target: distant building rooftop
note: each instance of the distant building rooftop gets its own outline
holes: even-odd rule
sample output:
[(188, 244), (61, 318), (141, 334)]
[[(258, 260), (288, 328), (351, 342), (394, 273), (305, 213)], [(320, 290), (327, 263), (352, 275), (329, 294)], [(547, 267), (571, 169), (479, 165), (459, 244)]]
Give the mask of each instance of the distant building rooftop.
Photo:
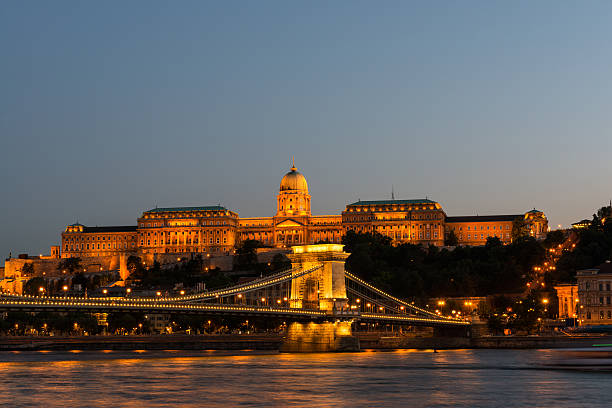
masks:
[(108, 233), (117, 232), (134, 232), (137, 230), (137, 226), (112, 226), (90, 227), (84, 226), (84, 233), (99, 233), (110, 232)]
[(590, 275), (605, 274), (612, 274), (612, 264), (610, 261), (606, 261), (597, 267), (579, 270), (577, 271), (577, 275), (580, 276)]
[(517, 215), (481, 215), (473, 216), (452, 216), (446, 217), (446, 222), (449, 223), (472, 222), (490, 222), (509, 221), (513, 221), (518, 218), (523, 218), (522, 213)]
[(360, 200), (354, 203), (348, 204), (349, 206), (360, 205), (395, 205), (410, 204), (408, 205), (415, 204), (436, 204), (436, 202), (428, 199), (412, 199), (410, 200), (382, 200), (364, 201)]
[(587, 219), (585, 219), (572, 224), (571, 224), (573, 228), (584, 228), (588, 227), (591, 223), (591, 221)]
[(179, 207), (161, 208), (157, 208), (145, 211), (145, 213), (168, 212), (176, 212), (199, 211), (227, 211), (227, 208), (220, 206), (201, 206), (197, 207)]

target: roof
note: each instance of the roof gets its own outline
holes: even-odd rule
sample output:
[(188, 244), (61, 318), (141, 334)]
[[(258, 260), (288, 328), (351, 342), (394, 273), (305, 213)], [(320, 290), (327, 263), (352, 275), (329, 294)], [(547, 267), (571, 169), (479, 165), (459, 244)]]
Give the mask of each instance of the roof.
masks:
[(527, 212), (528, 213), (542, 213), (542, 211), (538, 210), (534, 208), (534, 209)]
[(95, 232), (100, 233), (109, 232), (107, 233), (122, 232), (134, 232), (137, 230), (137, 226), (114, 226), (90, 227), (84, 226), (84, 233), (93, 233)]
[(599, 266), (599, 274), (608, 274), (612, 273), (612, 263), (609, 262), (611, 261), (607, 261)]
[(499, 215), (467, 216), (450, 216), (446, 218), (446, 223), (474, 222), (490, 222), (509, 221), (513, 221), (518, 218), (522, 218), (525, 217), (521, 214), (516, 215)]
[(579, 270), (576, 272), (577, 276), (585, 276), (603, 274), (612, 274), (612, 263), (609, 261), (607, 261), (594, 268), (588, 268)]
[(169, 212), (176, 212), (199, 211), (227, 211), (227, 208), (220, 206), (202, 206), (198, 207), (181, 207), (159, 208), (155, 208), (144, 212), (146, 213)]
[(364, 201), (360, 200), (352, 204), (348, 204), (349, 206), (358, 205), (389, 205), (400, 204), (398, 205), (405, 204), (436, 204), (436, 202), (428, 199), (412, 199), (410, 200), (384, 200)]

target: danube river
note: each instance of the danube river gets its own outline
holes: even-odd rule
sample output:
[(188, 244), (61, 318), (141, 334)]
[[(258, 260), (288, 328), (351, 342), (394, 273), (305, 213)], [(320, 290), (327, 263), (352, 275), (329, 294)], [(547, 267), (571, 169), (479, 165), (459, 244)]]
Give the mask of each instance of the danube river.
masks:
[(189, 407), (212, 406), (293, 406), (316, 407), (339, 406), (464, 406), (469, 407), (492, 406), (546, 406), (557, 407), (610, 406), (612, 374), (542, 369), (541, 363), (549, 360), (552, 352), (543, 350), (458, 350), (433, 352), (432, 351), (405, 351), (313, 354), (260, 354), (252, 352), (235, 353), (172, 351), (3, 352), (0, 356), (0, 406), (33, 407), (137, 407), (168, 406)]

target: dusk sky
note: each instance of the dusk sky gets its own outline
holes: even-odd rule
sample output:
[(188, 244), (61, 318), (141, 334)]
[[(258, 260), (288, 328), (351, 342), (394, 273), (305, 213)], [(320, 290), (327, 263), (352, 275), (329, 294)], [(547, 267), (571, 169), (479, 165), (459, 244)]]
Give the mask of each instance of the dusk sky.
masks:
[(545, 211), (553, 228), (587, 218), (612, 198), (612, 2), (538, 1), (397, 1), (218, 1), (108, 1), (7, 1), (0, 2), (0, 124), (1, 146), (0, 255), (49, 253), (49, 245), (57, 245), (65, 225), (78, 221), (86, 225), (134, 225), (141, 212), (159, 206), (223, 205), (245, 216), (274, 216), (280, 179), (289, 169), (292, 157), (309, 182), (313, 214), (338, 214), (352, 201), (390, 198), (392, 184), (397, 198), (428, 198), (439, 201), (448, 215), (513, 214), (536, 208)]

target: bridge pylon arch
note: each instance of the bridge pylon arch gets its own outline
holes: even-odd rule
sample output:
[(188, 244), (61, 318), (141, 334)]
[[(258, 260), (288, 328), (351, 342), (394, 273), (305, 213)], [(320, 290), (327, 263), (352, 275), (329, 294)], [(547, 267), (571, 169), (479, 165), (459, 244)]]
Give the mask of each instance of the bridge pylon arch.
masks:
[(341, 310), (347, 307), (348, 301), (345, 280), (345, 262), (349, 254), (343, 251), (344, 244), (318, 244), (314, 245), (293, 246), (292, 252), (288, 254), (295, 275), (302, 271), (321, 265), (315, 272), (292, 279), (290, 303), (292, 308), (323, 310), (331, 312), (335, 310)]

